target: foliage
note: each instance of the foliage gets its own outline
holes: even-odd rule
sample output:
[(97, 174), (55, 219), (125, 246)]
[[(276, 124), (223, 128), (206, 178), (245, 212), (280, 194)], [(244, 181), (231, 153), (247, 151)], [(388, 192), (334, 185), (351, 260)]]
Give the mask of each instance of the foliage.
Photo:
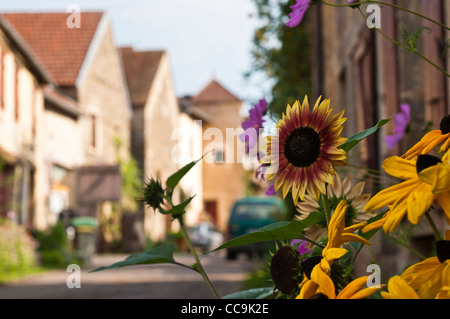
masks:
[(252, 69), (246, 73), (246, 77), (250, 79), (262, 73), (270, 79), (273, 85), (270, 89), (270, 97), (268, 97), (268, 108), (270, 113), (275, 117), (280, 117), (287, 104), (292, 104), (298, 96), (311, 95), (312, 84), (311, 81), (311, 66), (310, 62), (311, 52), (311, 35), (307, 28), (298, 28), (296, 29), (286, 28), (283, 22), (283, 17), (288, 15), (290, 5), (289, 1), (283, 0), (253, 0), (256, 7), (256, 17), (260, 22), (260, 27), (255, 30), (253, 37), (251, 53), (252, 59)]
[(46, 231), (35, 231), (33, 236), (37, 242), (37, 251), (39, 255), (41, 266), (48, 268), (66, 268), (68, 264), (76, 263), (80, 263), (75, 254), (70, 249), (67, 234), (62, 223), (58, 222)]
[(128, 152), (128, 159), (123, 159), (120, 155), (120, 149), (122, 145), (122, 141), (118, 137), (114, 139), (116, 147), (116, 156), (120, 167), (120, 171), (122, 176), (122, 196), (121, 205), (124, 210), (133, 211), (137, 210), (137, 199), (141, 194), (143, 184), (140, 177), (141, 173), (137, 161), (131, 153), (132, 152)]
[(19, 277), (39, 270), (35, 249), (36, 243), (33, 239), (21, 225), (17, 225), (7, 220), (0, 220), (0, 282), (2, 282), (15, 277)]

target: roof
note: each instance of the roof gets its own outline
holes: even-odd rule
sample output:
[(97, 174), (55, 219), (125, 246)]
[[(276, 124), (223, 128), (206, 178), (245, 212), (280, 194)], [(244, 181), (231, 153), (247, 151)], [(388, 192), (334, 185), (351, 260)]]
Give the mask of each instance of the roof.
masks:
[(234, 95), (221, 84), (217, 80), (213, 79), (210, 83), (203, 88), (199, 93), (192, 98), (192, 102), (197, 105), (202, 104), (220, 103), (235, 102), (241, 102), (241, 100)]
[(80, 71), (103, 14), (102, 12), (80, 12), (81, 28), (69, 28), (67, 25), (68, 13), (61, 13), (57, 12), (47, 13), (30, 13), (3, 13), (2, 15), (14, 28), (30, 49), (33, 55), (44, 65), (54, 82), (60, 86), (75, 86)]
[(165, 51), (161, 50), (149, 51), (136, 51), (131, 47), (121, 47), (120, 51), (122, 58), (126, 78), (130, 96), (131, 102), (133, 106), (139, 105), (143, 105), (146, 103), (158, 66)]
[(47, 70), (43, 64), (36, 57), (29, 46), (11, 24), (0, 14), (0, 27), (4, 33), (15, 47), (25, 59), (27, 61), (31, 71), (33, 72), (40, 81), (47, 83), (51, 82), (51, 78)]

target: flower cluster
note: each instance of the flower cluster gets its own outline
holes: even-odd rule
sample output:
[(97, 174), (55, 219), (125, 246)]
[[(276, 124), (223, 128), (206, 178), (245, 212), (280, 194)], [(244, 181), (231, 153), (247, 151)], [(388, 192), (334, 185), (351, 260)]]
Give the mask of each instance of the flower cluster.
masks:
[[(389, 157), (382, 163), (386, 173), (403, 181), (372, 194), (364, 193), (365, 182), (361, 182), (353, 186), (348, 176), (341, 178), (336, 170), (337, 166), (346, 165), (347, 151), (355, 145), (355, 137), (345, 138), (340, 136), (345, 120), (342, 112), (334, 114), (329, 101), (318, 99), (311, 111), (307, 96), (302, 103), (298, 101), (288, 106), (278, 123), (275, 135), (266, 137), (265, 156), (259, 161), (269, 169), (265, 177), (273, 182), (275, 192), (279, 190), (284, 199), (290, 192), (298, 213), (295, 218), (305, 226), (295, 239), (282, 246), (273, 256), (270, 270), (275, 287), (281, 296), (299, 299), (325, 299), (366, 298), (377, 292), (382, 298), (450, 298), (450, 229), (442, 237), (429, 215), (429, 209), (440, 207), (443, 211), (447, 222), (450, 226), (450, 115), (445, 116), (440, 123), (440, 129), (429, 132), (403, 155)], [(386, 234), (394, 231), (405, 218), (414, 225), (419, 224), (426, 215), (436, 235), (436, 255), (410, 266), (400, 274), (392, 277), (383, 285), (368, 285), (369, 276), (355, 278), (352, 274), (353, 264), (358, 253), (364, 245), (371, 245), (370, 239), (376, 231), (383, 229)], [(397, 129), (391, 142), (396, 144), (403, 135), (409, 120), (409, 106), (401, 105), (402, 113), (395, 117)]]

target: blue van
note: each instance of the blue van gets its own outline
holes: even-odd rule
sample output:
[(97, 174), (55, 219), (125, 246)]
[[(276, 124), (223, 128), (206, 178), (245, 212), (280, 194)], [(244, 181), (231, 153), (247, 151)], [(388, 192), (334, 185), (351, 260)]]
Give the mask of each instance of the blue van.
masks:
[[(228, 240), (253, 232), (264, 226), (283, 220), (287, 220), (287, 212), (283, 201), (276, 197), (245, 197), (235, 202), (232, 208), (228, 225)], [(263, 243), (256, 244), (253, 244), (227, 248), (227, 259), (236, 259), (237, 254), (242, 252), (247, 254), (251, 258), (254, 253), (258, 253), (261, 257), (267, 250), (267, 246)]]

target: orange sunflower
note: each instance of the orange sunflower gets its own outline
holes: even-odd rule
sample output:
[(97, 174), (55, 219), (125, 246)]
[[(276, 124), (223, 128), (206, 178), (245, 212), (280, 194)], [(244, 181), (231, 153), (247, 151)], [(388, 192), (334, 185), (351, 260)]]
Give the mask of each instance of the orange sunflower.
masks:
[(292, 107), (288, 104), (286, 112), (278, 122), (276, 135), (267, 137), (266, 154), (261, 160), (262, 163), (269, 164), (267, 175), (268, 180), (275, 178), (275, 190), (282, 188), (283, 198), (287, 195), (291, 188), (295, 206), (299, 199), (304, 200), (306, 192), (317, 199), (326, 192), (326, 183), (333, 184), (334, 165), (345, 165), (346, 152), (338, 147), (348, 139), (340, 136), (346, 118), (342, 118), (344, 110), (331, 116), (330, 100), (326, 99), (321, 102), (318, 98), (311, 112), (306, 95), (301, 105), (297, 100)]

